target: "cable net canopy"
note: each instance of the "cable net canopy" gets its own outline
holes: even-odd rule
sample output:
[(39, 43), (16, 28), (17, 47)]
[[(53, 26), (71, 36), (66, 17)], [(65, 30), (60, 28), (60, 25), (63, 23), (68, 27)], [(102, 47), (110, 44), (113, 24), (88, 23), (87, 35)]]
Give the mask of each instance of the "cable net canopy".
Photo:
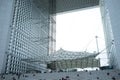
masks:
[(23, 59), (24, 61), (31, 62), (37, 62), (46, 63), (48, 66), (48, 68), (56, 70), (64, 69), (73, 68), (80, 68), (95, 67), (99, 67), (100, 65), (100, 60), (95, 58), (98, 54), (99, 53), (94, 53), (82, 52), (78, 52), (68, 51), (61, 49), (59, 50), (54, 53), (44, 56), (43, 56), (36, 58), (32, 59), (34, 58), (27, 59)]
[(94, 53), (82, 52), (78, 52), (68, 51), (61, 49), (59, 50), (54, 53), (47, 55), (44, 56), (44, 55), (40, 57), (40, 55), (37, 59), (37, 57), (35, 58), (21, 59), (24, 61), (35, 62), (39, 61), (40, 62), (48, 62), (55, 61), (66, 60), (70, 60), (79, 59), (91, 57), (95, 57), (99, 54), (98, 53)]
[(48, 64), (48, 68), (55, 70), (58, 70), (72, 68), (80, 68), (95, 67), (99, 67), (100, 65), (100, 60), (99, 59), (95, 59), (95, 58), (98, 54), (99, 53), (94, 53), (82, 52), (78, 52), (68, 51), (61, 49), (59, 50), (55, 53), (49, 55), (51, 63)]
[(67, 60), (71, 60), (84, 58), (91, 57), (95, 57), (99, 54), (95, 53), (81, 52), (65, 51), (67, 50), (59, 49), (61, 50), (59, 50), (56, 52), (49, 55), (49, 59), (50, 61), (54, 61)]

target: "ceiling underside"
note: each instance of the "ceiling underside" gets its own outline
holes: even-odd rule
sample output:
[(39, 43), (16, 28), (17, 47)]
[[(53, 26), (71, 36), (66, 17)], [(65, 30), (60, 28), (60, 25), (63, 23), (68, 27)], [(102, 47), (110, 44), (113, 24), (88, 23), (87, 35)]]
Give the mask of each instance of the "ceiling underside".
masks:
[(56, 0), (56, 13), (64, 12), (73, 10), (85, 8), (97, 6), (99, 5), (99, 0)]

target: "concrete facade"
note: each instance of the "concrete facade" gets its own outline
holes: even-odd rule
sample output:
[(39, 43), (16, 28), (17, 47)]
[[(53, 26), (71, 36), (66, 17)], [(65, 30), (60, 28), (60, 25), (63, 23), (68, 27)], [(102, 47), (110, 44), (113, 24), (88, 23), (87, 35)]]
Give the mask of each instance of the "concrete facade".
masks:
[(7, 50), (6, 50), (8, 46), (9, 35), (9, 31), (11, 23), (11, 19), (13, 7), (13, 2), (15, 1), (11, 0), (0, 0), (0, 58), (1, 56), (0, 61), (0, 72), (4, 72), (5, 68), (6, 57), (7, 55)]
[[(120, 30), (119, 32), (120, 28), (120, 15), (119, 17), (120, 11), (120, 4), (119, 6), (120, 1), (118, 0), (101, 0), (101, 8), (102, 16), (104, 24), (104, 30), (106, 41), (107, 48), (109, 59), (110, 57), (110, 65), (114, 67), (112, 68), (120, 69)], [(108, 47), (109, 46), (111, 47)]]

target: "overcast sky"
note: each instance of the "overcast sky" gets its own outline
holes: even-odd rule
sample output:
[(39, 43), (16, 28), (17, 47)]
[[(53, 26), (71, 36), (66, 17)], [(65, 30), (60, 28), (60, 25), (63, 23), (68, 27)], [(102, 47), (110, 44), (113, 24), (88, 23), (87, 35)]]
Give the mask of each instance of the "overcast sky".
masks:
[[(96, 42), (95, 36), (98, 36), (98, 39), (99, 51), (103, 50), (105, 47), (104, 37), (102, 21), (101, 19), (100, 8), (98, 7), (95, 8), (87, 9), (74, 11), (72, 12), (57, 14), (56, 21), (57, 22), (56, 25), (56, 50), (60, 50), (58, 49), (62, 48), (66, 50), (73, 51), (83, 51), (92, 52), (97, 51)], [(102, 58), (106, 58), (107, 57), (103, 54), (102, 53)]]

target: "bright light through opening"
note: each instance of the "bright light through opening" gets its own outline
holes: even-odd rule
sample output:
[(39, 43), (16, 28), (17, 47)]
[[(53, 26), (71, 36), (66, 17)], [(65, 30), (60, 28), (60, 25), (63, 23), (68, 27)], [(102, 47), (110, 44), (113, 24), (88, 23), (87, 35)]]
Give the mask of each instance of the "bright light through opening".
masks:
[[(62, 14), (58, 14), (56, 17), (56, 23), (57, 21), (56, 26), (56, 50), (60, 50), (58, 49), (62, 48), (66, 50), (73, 51), (83, 51), (92, 52), (97, 51), (96, 42), (95, 36), (98, 36), (98, 41), (99, 51), (103, 50), (105, 47), (104, 39), (103, 28), (101, 17), (100, 10), (100, 8), (98, 7), (90, 9), (75, 11)], [(106, 58), (105, 54), (104, 57)], [(102, 57), (103, 59), (103, 56)]]
[(99, 42), (98, 40), (99, 48), (100, 50), (104, 48), (105, 44), (104, 46), (104, 40), (103, 29), (102, 25), (100, 12), (99, 8), (92, 8), (94, 9), (90, 9), (79, 11), (73, 12), (62, 14), (57, 15), (56, 19), (57, 24), (56, 31), (57, 29), (56, 36), (57, 34), (56, 39), (56, 50), (60, 49), (61, 48), (66, 49), (64, 50), (77, 51), (83, 51), (87, 49), (88, 52), (91, 52), (96, 51), (96, 45), (95, 38), (96, 34), (99, 38), (98, 37)]

